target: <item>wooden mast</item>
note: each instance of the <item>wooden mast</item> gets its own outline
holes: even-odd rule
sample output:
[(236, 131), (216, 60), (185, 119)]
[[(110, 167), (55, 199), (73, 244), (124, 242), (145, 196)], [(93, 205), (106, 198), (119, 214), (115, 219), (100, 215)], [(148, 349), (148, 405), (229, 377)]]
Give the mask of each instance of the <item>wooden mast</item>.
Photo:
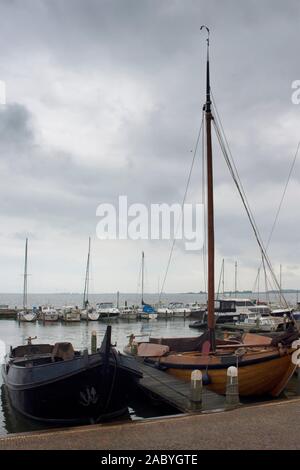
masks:
[(207, 41), (207, 53), (206, 76), (206, 102), (204, 107), (206, 128), (206, 148), (207, 170), (207, 226), (208, 266), (208, 300), (207, 304), (208, 320), (208, 326), (210, 342), (210, 348), (212, 352), (216, 349), (215, 332), (215, 317), (214, 313), (215, 291), (214, 256), (215, 258), (214, 235), (214, 208), (213, 185), (213, 173), (212, 150), (211, 125), (212, 118), (211, 107), (210, 80), (209, 55), (209, 28), (203, 24), (200, 29), (206, 28), (208, 34)]

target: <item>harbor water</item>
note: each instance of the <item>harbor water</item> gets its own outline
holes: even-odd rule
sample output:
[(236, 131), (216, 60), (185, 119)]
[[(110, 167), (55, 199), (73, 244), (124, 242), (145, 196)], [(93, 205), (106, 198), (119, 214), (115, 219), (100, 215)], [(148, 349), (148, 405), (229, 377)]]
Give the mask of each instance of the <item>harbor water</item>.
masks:
[[(76, 350), (90, 349), (92, 331), (97, 331), (98, 346), (104, 335), (108, 322), (103, 320), (77, 323), (68, 323), (56, 322), (44, 324), (40, 322), (30, 323), (19, 323), (13, 319), (1, 319), (0, 324), (0, 340), (4, 342), (8, 352), (10, 346), (15, 346), (26, 343), (29, 336), (38, 338), (32, 342), (45, 343), (54, 343), (60, 341), (67, 341), (72, 343)], [(189, 328), (189, 324), (193, 319), (182, 319), (178, 318), (169, 320), (160, 319), (151, 321), (143, 320), (137, 321), (118, 319), (108, 321), (112, 328), (112, 342), (120, 352), (128, 342), (128, 336), (133, 333), (146, 341), (150, 335), (157, 336), (194, 336), (197, 332)], [(11, 408), (10, 404), (0, 377), (1, 392), (0, 407), (0, 435), (43, 429), (48, 427), (44, 424), (39, 424), (25, 418)], [(123, 418), (132, 420), (176, 413), (175, 410), (159, 404), (154, 406), (145, 396), (139, 400), (135, 400), (128, 416)], [(50, 304), (58, 307), (66, 304), (81, 305), (82, 296), (75, 294), (53, 294), (49, 295), (29, 295), (29, 305), (35, 305)], [(10, 294), (0, 297), (0, 302), (12, 306), (21, 306), (22, 296)], [(111, 295), (91, 296), (91, 302), (110, 301), (116, 301)], [(128, 304), (139, 302), (137, 296), (132, 295), (127, 297)], [(177, 300), (180, 296), (170, 296), (170, 301)]]
[[(90, 349), (92, 331), (96, 331), (99, 345), (104, 335), (108, 321), (97, 321), (74, 323), (53, 322), (44, 324), (40, 322), (30, 323), (19, 323), (13, 319), (0, 319), (0, 340), (5, 343), (6, 351), (12, 346), (26, 344), (28, 336), (37, 337), (36, 342), (41, 343), (53, 343), (61, 341), (71, 342), (76, 350)], [(128, 338), (133, 332), (139, 339), (147, 341), (149, 336), (168, 337), (194, 336), (200, 333), (188, 327), (194, 318), (187, 318), (159, 319), (150, 321), (144, 320), (125, 320), (118, 318), (109, 321), (112, 326), (112, 341), (120, 352), (128, 342)], [(29, 420), (16, 413), (11, 407), (0, 376), (1, 395), (0, 402), (0, 435), (42, 429), (46, 428), (45, 424), (42, 425)], [(175, 414), (175, 410), (161, 404), (155, 405), (145, 398), (135, 402), (129, 410), (129, 415), (123, 419), (133, 420), (171, 414)], [(28, 296), (29, 305), (43, 305), (48, 304), (57, 307), (68, 304), (81, 306), (82, 296), (78, 294), (51, 294), (41, 295), (35, 294)], [(185, 303), (204, 302), (205, 296), (197, 294), (171, 294), (162, 299), (167, 303), (173, 301), (181, 301)], [(0, 299), (0, 304), (7, 304), (11, 307), (21, 306), (22, 296), (18, 294), (1, 294)], [(110, 294), (90, 295), (90, 303), (110, 301), (116, 302), (116, 297)], [(139, 303), (139, 297), (135, 294), (120, 295), (120, 305), (127, 301), (129, 305)], [(152, 303), (157, 302), (157, 295), (150, 295), (145, 300)], [(295, 296), (290, 296), (290, 302), (295, 302)], [(293, 385), (289, 393), (293, 394)]]

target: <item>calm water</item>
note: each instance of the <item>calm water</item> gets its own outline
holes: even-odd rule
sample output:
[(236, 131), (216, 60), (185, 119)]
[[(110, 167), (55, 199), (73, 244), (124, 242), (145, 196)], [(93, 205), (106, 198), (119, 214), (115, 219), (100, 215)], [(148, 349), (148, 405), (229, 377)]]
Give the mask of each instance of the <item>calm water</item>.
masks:
[[(90, 348), (90, 339), (92, 330), (96, 330), (99, 344), (106, 330), (106, 325), (104, 321), (85, 323), (63, 324), (59, 322), (43, 325), (39, 323), (19, 323), (14, 320), (4, 320), (0, 321), (0, 340), (4, 341), (7, 352), (10, 346), (15, 346), (26, 343), (26, 338), (37, 336), (37, 341), (51, 343), (59, 341), (70, 341), (76, 349)], [(193, 320), (174, 319), (170, 320), (138, 321), (129, 321), (117, 319), (110, 322), (112, 326), (112, 340), (121, 352), (128, 341), (128, 336), (132, 333), (146, 339), (151, 335), (156, 336), (194, 336), (196, 331), (189, 328), (189, 323)], [(0, 405), (0, 435), (15, 432), (22, 432), (41, 428), (41, 425), (32, 422), (24, 418), (11, 409), (0, 377), (1, 394)], [(28, 304), (33, 305), (51, 304), (58, 307), (66, 304), (82, 305), (82, 295), (67, 293), (65, 294), (37, 294), (29, 295)], [(130, 419), (159, 416), (163, 414), (174, 414), (174, 409), (168, 409), (164, 406), (155, 406), (144, 398), (140, 402), (136, 401), (130, 411)], [(163, 301), (204, 302), (206, 296), (193, 294), (171, 294), (164, 296)], [(0, 304), (7, 304), (11, 306), (22, 306), (22, 294), (0, 294)], [(116, 295), (112, 294), (90, 295), (91, 303), (110, 301), (116, 302)], [(134, 304), (139, 304), (140, 298), (137, 294), (120, 294), (120, 301), (121, 306), (127, 300), (129, 305)], [(154, 304), (157, 300), (157, 295), (150, 294), (145, 296), (146, 301)], [(291, 303), (295, 304), (296, 296), (291, 294), (288, 299)], [(292, 384), (291, 394), (294, 394)]]
[[(57, 293), (53, 294), (28, 294), (28, 306), (48, 305), (52, 305), (56, 307), (60, 307), (64, 305), (82, 305), (83, 298), (82, 294), (72, 293)], [(205, 303), (207, 297), (203, 294), (162, 294), (161, 301), (166, 304), (173, 301), (179, 302), (190, 303), (194, 302)], [(0, 293), (0, 304), (7, 304), (11, 307), (22, 307), (22, 294), (10, 294)], [(106, 293), (104, 294), (90, 294), (89, 297), (91, 304), (95, 304), (99, 302), (117, 302), (117, 293)], [(127, 301), (129, 305), (139, 305), (141, 301), (141, 294), (128, 294), (120, 293), (120, 305), (124, 305), (125, 301)], [(158, 294), (144, 294), (145, 301), (154, 304), (158, 302)], [(268, 300), (272, 302), (278, 302), (279, 300), (278, 295), (269, 294), (269, 299), (266, 299), (266, 295), (262, 293), (259, 298), (261, 301)], [(295, 292), (290, 294), (285, 294), (285, 298), (291, 305), (295, 305), (297, 300), (297, 296)], [(257, 294), (240, 294), (239, 297), (257, 299)], [(232, 295), (234, 298), (234, 293)]]

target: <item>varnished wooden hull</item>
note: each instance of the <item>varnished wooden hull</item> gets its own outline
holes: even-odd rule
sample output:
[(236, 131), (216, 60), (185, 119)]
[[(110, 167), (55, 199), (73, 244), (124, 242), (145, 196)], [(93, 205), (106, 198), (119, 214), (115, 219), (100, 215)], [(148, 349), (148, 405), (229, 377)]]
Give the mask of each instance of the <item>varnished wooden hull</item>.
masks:
[[(268, 395), (277, 396), (282, 392), (289, 380), (295, 370), (295, 366), (291, 360), (291, 354), (286, 354), (282, 356), (273, 353), (266, 357), (266, 354), (257, 354), (248, 360), (240, 361), (238, 368), (239, 392), (240, 396), (251, 396)], [(236, 365), (236, 362), (230, 363), (223, 365), (219, 363), (208, 365), (203, 363), (203, 357), (197, 361), (197, 356), (194, 356), (192, 361), (184, 363), (175, 363), (171, 364), (173, 358), (169, 357), (164, 358), (159, 362), (167, 368), (167, 372), (185, 381), (189, 381), (192, 370), (201, 369), (203, 374), (207, 372), (210, 382), (207, 387), (219, 394), (226, 394), (227, 368), (231, 365)], [(186, 358), (192, 359), (192, 355), (181, 355), (181, 358)]]

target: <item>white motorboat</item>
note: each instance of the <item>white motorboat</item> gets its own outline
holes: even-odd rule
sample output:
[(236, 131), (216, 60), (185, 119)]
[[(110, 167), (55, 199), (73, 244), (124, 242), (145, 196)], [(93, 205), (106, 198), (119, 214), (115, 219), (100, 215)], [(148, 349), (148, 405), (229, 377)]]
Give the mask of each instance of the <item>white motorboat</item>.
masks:
[(58, 311), (54, 307), (48, 306), (42, 306), (40, 311), (40, 315), (39, 319), (43, 321), (44, 322), (53, 322), (58, 321), (59, 317), (59, 315)]
[(158, 318), (169, 318), (173, 317), (173, 310), (168, 307), (169, 306), (164, 305), (160, 305), (157, 309)]
[(206, 305), (202, 304), (202, 305), (197, 302), (193, 302), (191, 303), (187, 303), (186, 306), (188, 308), (191, 310), (191, 317), (195, 318), (199, 320), (203, 320), (205, 312), (206, 312)]
[(113, 306), (115, 305), (111, 302), (101, 302), (103, 303), (98, 303), (96, 306), (96, 310), (99, 315), (100, 319), (103, 318), (111, 318), (118, 317), (120, 314), (120, 310), (117, 308)]
[(185, 306), (184, 303), (180, 302), (172, 302), (168, 304), (169, 309), (173, 311), (173, 315), (174, 317), (187, 318), (191, 315), (191, 310), (190, 308)]
[(80, 322), (81, 318), (81, 313), (79, 308), (77, 307), (79, 306), (63, 306), (61, 310), (62, 318), (63, 321), (66, 322)]
[(122, 319), (129, 320), (133, 320), (137, 319), (138, 315), (137, 309), (136, 309), (133, 307), (123, 306), (125, 307), (120, 307), (120, 313), (119, 318)]
[(286, 322), (284, 322), (282, 318), (274, 317), (270, 315), (263, 316), (256, 313), (249, 313), (247, 314), (241, 314), (238, 321), (234, 323), (234, 327), (240, 328), (244, 331), (256, 330), (262, 332), (270, 332), (283, 331), (286, 326)]
[(278, 317), (282, 317), (286, 316), (286, 317), (290, 318), (291, 314), (292, 314), (293, 310), (292, 308), (286, 308), (274, 307), (276, 308), (271, 308), (272, 316)]

